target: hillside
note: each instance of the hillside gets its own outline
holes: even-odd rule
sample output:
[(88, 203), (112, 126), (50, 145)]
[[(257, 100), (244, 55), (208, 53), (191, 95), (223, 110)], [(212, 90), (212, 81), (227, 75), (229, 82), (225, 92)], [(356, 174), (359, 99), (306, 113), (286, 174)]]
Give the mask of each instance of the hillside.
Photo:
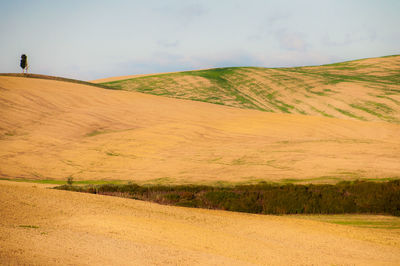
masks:
[(309, 67), (281, 68), (265, 68), (247, 67), (225, 68), (150, 75), (141, 75), (112, 78), (95, 81), (112, 88), (146, 93), (176, 98), (200, 101), (229, 106), (278, 113), (287, 113), (340, 118), (367, 121), (380, 121), (400, 123), (400, 55), (392, 56), (359, 60), (328, 65)]
[(106, 89), (70, 82), (32, 78), (1, 76), (0, 81), (0, 178), (52, 179), (65, 180), (71, 175), (76, 180), (131, 180), (141, 183), (196, 183), (219, 184), (226, 182), (254, 183), (259, 181), (296, 182), (334, 182), (344, 179), (367, 178), (397, 178), (400, 172), (400, 125), (392, 123), (369, 122), (293, 114), (280, 114), (156, 96), (140, 93)]
[[(313, 183), (307, 187), (299, 186), (303, 191), (309, 190), (322, 201), (329, 199), (314, 183), (336, 183), (342, 180), (367, 179), (378, 180), (399, 179), (400, 167), (400, 125), (393, 119), (385, 121), (361, 121), (309, 115), (265, 112), (246, 107), (240, 108), (121, 90), (111, 90), (88, 83), (55, 77), (32, 75), (0, 75), (0, 179), (10, 179), (14, 181), (0, 180), (0, 264), (66, 265), (93, 264), (125, 265), (130, 264), (251, 265), (268, 263), (272, 265), (349, 264), (396, 265), (399, 260), (400, 234), (400, 217), (379, 215), (307, 215), (273, 216), (168, 206), (132, 199), (56, 190), (43, 183), (62, 183), (72, 176), (76, 184), (110, 183), (165, 184), (211, 184), (216, 199), (227, 196), (237, 197), (224, 187), (234, 184), (253, 184), (262, 181), (290, 184), (283, 186), (270, 185), (282, 195), (283, 187), (293, 192), (292, 183)], [(259, 202), (261, 196), (253, 197), (258, 191), (246, 192), (248, 196), (235, 201), (253, 205), (249, 198)], [(395, 91), (381, 99), (397, 103)], [(294, 209), (306, 208), (296, 195)], [(166, 186), (165, 198), (172, 200), (171, 186)], [(390, 196), (385, 199), (396, 205), (397, 201)], [(292, 205), (290, 201), (281, 200), (285, 207)], [(348, 191), (341, 189), (337, 193), (347, 196)], [(368, 200), (356, 203), (369, 207)], [(179, 191), (186, 197), (192, 197), (187, 191)], [(205, 70), (200, 72), (214, 73), (220, 70)], [(282, 213), (281, 205), (271, 202)], [(392, 118), (399, 114), (393, 107)], [(152, 75), (137, 78), (153, 79)], [(396, 91), (396, 85), (386, 87)], [(185, 186), (197, 190), (199, 186)], [(371, 205), (384, 202), (377, 200)], [(374, 200), (374, 194), (367, 195)], [(108, 195), (124, 196), (117, 193)]]
[[(0, 181), (0, 264), (7, 265), (194, 265), (263, 265), (267, 262), (271, 265), (303, 265), (307, 264), (320, 265), (396, 265), (400, 259), (400, 237), (399, 233), (400, 218), (384, 216), (308, 216), (304, 218), (296, 216), (271, 216), (166, 206), (135, 200), (46, 189), (41, 185)], [(345, 224), (355, 224), (363, 226), (350, 226)]]

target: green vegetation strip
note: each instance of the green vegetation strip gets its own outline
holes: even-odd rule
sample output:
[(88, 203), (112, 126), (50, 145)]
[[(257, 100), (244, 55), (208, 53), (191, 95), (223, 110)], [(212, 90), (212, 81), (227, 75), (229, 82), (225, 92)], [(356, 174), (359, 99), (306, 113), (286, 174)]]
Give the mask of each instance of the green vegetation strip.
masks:
[(396, 217), (387, 215), (383, 216), (379, 215), (350, 214), (349, 214), (335, 214), (331, 215), (298, 215), (297, 218), (308, 220), (312, 220), (330, 223), (334, 224), (345, 225), (356, 227), (368, 228), (383, 229), (391, 230), (392, 229), (400, 229), (400, 217)]
[(18, 227), (25, 228), (37, 229), (40, 227), (33, 225), (21, 225)]
[(334, 185), (326, 184), (311, 184), (303, 185), (285, 184), (281, 185), (264, 183), (253, 185), (241, 185), (230, 187), (219, 187), (196, 185), (185, 185), (167, 186), (163, 185), (147, 186), (140, 186), (136, 184), (126, 184), (122, 185), (112, 184), (79, 186), (67, 185), (56, 187), (57, 189), (122, 197), (150, 201), (162, 204), (191, 207), (266, 214), (335, 214), (354, 213), (387, 214), (400, 216), (400, 179), (386, 182), (354, 181), (343, 181)]

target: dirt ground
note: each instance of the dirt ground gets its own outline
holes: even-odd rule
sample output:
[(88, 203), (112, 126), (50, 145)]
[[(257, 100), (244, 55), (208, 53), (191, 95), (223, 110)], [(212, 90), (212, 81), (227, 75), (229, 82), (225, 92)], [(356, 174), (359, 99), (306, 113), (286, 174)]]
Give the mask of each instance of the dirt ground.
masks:
[(400, 261), (400, 229), (386, 229), (360, 228), (310, 220), (294, 216), (270, 216), (165, 206), (128, 199), (72, 192), (52, 190), (46, 185), (6, 181), (0, 181), (0, 264), (5, 265), (161, 265), (169, 264), (178, 265), (353, 265), (398, 265)]
[(400, 125), (381, 122), (368, 122), (289, 114), (277, 114), (229, 107), (199, 102), (175, 99), (133, 92), (108, 90), (90, 86), (58, 81), (12, 77), (0, 77), (0, 177), (7, 178), (51, 179), (66, 180), (70, 175), (76, 180), (131, 180), (137, 182), (170, 183), (257, 182), (261, 180), (278, 181), (283, 179), (306, 180), (314, 182), (333, 182), (344, 179), (367, 178), (396, 178), (400, 172)]

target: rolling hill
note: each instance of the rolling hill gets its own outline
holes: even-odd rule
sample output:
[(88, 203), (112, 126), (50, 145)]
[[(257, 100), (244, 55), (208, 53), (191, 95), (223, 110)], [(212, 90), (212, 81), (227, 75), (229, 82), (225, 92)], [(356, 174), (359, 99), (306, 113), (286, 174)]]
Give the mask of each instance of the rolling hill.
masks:
[(65, 180), (70, 176), (78, 180), (128, 180), (144, 183), (196, 183), (219, 184), (226, 182), (252, 183), (261, 181), (292, 182), (335, 182), (339, 180), (361, 178), (383, 179), (399, 177), (400, 169), (400, 127), (397, 123), (371, 122), (294, 114), (281, 114), (171, 98), (118, 90), (110, 90), (74, 82), (47, 79), (1, 76), (0, 81), (0, 159), (0, 177), (5, 178), (50, 179)]
[(126, 76), (92, 81), (117, 89), (142, 92), (162, 96), (199, 101), (248, 109), (252, 109), (277, 113), (287, 113), (340, 118), (367, 121), (380, 121), (400, 123), (400, 55), (359, 60), (320, 66), (285, 68), (267, 68), (245, 67), (226, 68), (148, 75)]
[(255, 183), (262, 181), (285, 183), (335, 183), (341, 180), (367, 179), (382, 180), (400, 177), (400, 146), (398, 56), (349, 62), (338, 65), (285, 69), (235, 68), (141, 76), (130, 79), (115, 77), (113, 82), (97, 85), (81, 81), (38, 75), (0, 75), (0, 178), (16, 181), (38, 180), (39, 184), (0, 180), (0, 264), (19, 264), (50, 265), (105, 264), (122, 265), (133, 264), (250, 265), (267, 263), (272, 265), (345, 264), (397, 265), (399, 260), (399, 217), (378, 215), (352, 215), (272, 216), (167, 206), (137, 200), (48, 189), (52, 185), (40, 184), (47, 181), (60, 183), (72, 176), (77, 183), (125, 182), (131, 181), (141, 184), (206, 184), (217, 185)]

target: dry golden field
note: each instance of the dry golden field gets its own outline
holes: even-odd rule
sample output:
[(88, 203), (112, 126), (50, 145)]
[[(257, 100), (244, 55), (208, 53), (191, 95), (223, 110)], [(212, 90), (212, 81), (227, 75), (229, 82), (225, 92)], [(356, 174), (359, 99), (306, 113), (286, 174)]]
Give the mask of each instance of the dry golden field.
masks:
[(0, 81), (0, 97), (1, 101), (0, 116), (0, 177), (7, 178), (49, 179), (66, 180), (69, 175), (76, 180), (129, 180), (141, 183), (196, 183), (235, 182), (250, 183), (262, 180), (271, 181), (293, 180), (315, 182), (335, 182), (342, 179), (369, 178), (395, 178), (400, 176), (400, 125), (396, 123), (370, 122), (293, 114), (278, 114), (164, 97), (132, 92), (109, 90), (91, 86), (51, 80), (1, 76)]
[(398, 265), (400, 260), (400, 219), (395, 217), (358, 215), (340, 216), (339, 221), (354, 220), (361, 222), (370, 220), (391, 226), (371, 227), (349, 225), (337, 224), (325, 221), (335, 220), (335, 216), (270, 216), (166, 206), (128, 199), (48, 189), (47, 185), (5, 181), (0, 181), (0, 264), (5, 265), (199, 265), (359, 265)]
[(242, 68), (121, 77), (96, 81), (119, 90), (114, 90), (66, 81), (12, 76), (0, 76), (0, 178), (15, 181), (0, 180), (0, 265), (245, 265), (400, 265), (400, 218), (380, 215), (324, 215), (270, 216), (166, 206), (129, 199), (49, 189), (54, 185), (14, 181), (64, 182), (71, 176), (77, 183), (132, 181), (141, 184), (203, 184), (216, 185), (257, 183), (261, 181), (288, 183), (335, 183), (342, 180), (367, 179), (375, 181), (400, 178), (400, 86), (398, 82), (400, 71), (400, 55), (317, 67), (282, 69)]

